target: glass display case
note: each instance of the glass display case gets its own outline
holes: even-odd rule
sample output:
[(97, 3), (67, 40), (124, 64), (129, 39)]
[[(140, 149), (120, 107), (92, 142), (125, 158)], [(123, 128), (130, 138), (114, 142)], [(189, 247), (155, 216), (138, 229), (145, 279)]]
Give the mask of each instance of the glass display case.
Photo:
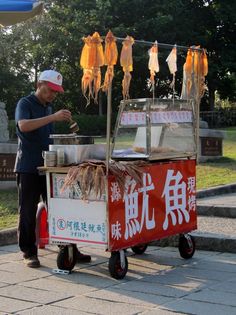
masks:
[(139, 159), (156, 160), (176, 158), (191, 157), (196, 156), (195, 126), (194, 103), (192, 100), (178, 100), (142, 98), (144, 99), (133, 99), (121, 101), (112, 141), (111, 156), (114, 159)]

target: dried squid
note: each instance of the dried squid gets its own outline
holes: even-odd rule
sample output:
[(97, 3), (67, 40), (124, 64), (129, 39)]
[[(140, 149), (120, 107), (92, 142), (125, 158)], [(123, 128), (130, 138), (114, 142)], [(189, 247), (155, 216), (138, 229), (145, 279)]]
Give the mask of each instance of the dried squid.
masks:
[(200, 63), (200, 72), (201, 70), (200, 79), (200, 83), (199, 92), (201, 98), (203, 96), (206, 89), (205, 79), (205, 75), (206, 77), (208, 73), (208, 61), (206, 51), (204, 48), (202, 54), (201, 52)]
[(204, 77), (207, 76), (208, 72), (208, 61), (206, 51), (207, 50), (203, 49), (202, 58), (202, 74)]
[[(200, 99), (203, 95), (206, 88), (205, 85), (205, 75), (206, 77), (208, 71), (207, 58), (205, 50), (194, 50), (193, 56), (194, 72), (194, 80), (195, 90), (197, 93), (195, 96)], [(200, 46), (195, 46), (195, 48), (200, 49)]]
[(99, 90), (101, 86), (101, 74), (100, 67), (104, 65), (104, 56), (102, 44), (102, 40), (98, 32), (95, 32), (92, 37), (91, 51), (89, 55), (90, 63), (92, 64), (93, 74), (93, 97), (96, 104)]
[(177, 50), (176, 45), (175, 45), (170, 53), (167, 58), (166, 61), (168, 64), (169, 70), (172, 75), (173, 75), (173, 79), (170, 86), (174, 89), (175, 83), (175, 73), (177, 70)]
[[(94, 193), (96, 197), (101, 198), (102, 195), (105, 194), (105, 186), (106, 166), (104, 161), (96, 160), (88, 160), (76, 166), (71, 167), (68, 172), (65, 178), (64, 184), (60, 191), (61, 194), (64, 191), (69, 187), (76, 187), (79, 183), (79, 187), (85, 200), (89, 198), (90, 193)], [(129, 176), (133, 178), (138, 184), (142, 185), (143, 173), (142, 166), (146, 166), (146, 162), (142, 161), (123, 162), (119, 161), (112, 161), (109, 165), (109, 174), (115, 177), (120, 189), (123, 195), (125, 191), (126, 177)]]
[[(92, 36), (88, 36), (88, 37), (84, 39), (85, 44), (82, 51), (80, 63), (84, 73), (82, 80), (82, 91), (89, 103), (91, 96), (94, 100), (96, 104), (97, 102), (98, 92), (101, 86), (101, 73), (100, 68), (104, 63), (104, 56), (102, 44), (102, 40), (99, 34), (96, 31)], [(87, 93), (88, 87), (89, 91)]]
[[(190, 48), (188, 51), (185, 64), (183, 70), (183, 83), (181, 97), (186, 99), (195, 97), (196, 96), (200, 98), (202, 97), (206, 88), (205, 83), (205, 77), (208, 72), (208, 65), (206, 51), (204, 50), (195, 50)], [(196, 46), (195, 48), (200, 49), (200, 46)]]
[(104, 56), (105, 62), (104, 62), (107, 66), (107, 70), (106, 70), (104, 83), (102, 87), (102, 90), (105, 92), (109, 91), (108, 90), (108, 88), (112, 81), (114, 76), (114, 65), (117, 63), (118, 53), (116, 42), (116, 39), (111, 31), (109, 31), (106, 36), (105, 41), (105, 52)]
[(90, 101), (90, 97), (92, 96), (92, 87), (93, 75), (92, 66), (93, 65), (89, 64), (89, 56), (91, 48), (91, 36), (87, 36), (89, 37), (83, 37), (84, 45), (83, 49), (82, 50), (80, 61), (80, 64), (83, 69), (83, 73), (82, 82), (81, 86), (83, 95), (84, 95), (87, 100), (88, 105)]
[(150, 71), (150, 80), (152, 85), (154, 85), (155, 81), (155, 76), (159, 71), (158, 53), (158, 49), (157, 42), (155, 42), (155, 43), (151, 48), (149, 51), (149, 60), (148, 67)]
[(191, 48), (189, 49), (188, 50), (186, 60), (183, 67), (183, 82), (181, 96), (182, 99), (189, 99), (191, 94), (191, 89), (193, 84), (192, 80), (193, 64), (193, 54), (194, 54)]
[(134, 40), (131, 36), (127, 36), (123, 42), (123, 46), (121, 52), (120, 59), (120, 63), (123, 69), (124, 75), (122, 82), (122, 89), (123, 99), (129, 99), (129, 90), (131, 78), (131, 76), (130, 72), (134, 71), (133, 70), (133, 66), (132, 49), (132, 45), (134, 44)]

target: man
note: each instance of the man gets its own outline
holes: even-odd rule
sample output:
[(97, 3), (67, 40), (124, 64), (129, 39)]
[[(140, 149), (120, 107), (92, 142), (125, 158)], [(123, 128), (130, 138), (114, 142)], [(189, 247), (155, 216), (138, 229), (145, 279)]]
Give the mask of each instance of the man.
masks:
[[(40, 267), (40, 262), (37, 255), (36, 234), (35, 230), (36, 224), (36, 218), (37, 206), (41, 196), (46, 203), (46, 181), (45, 176), (39, 175), (37, 168), (43, 165), (42, 151), (48, 150), (50, 142), (49, 136), (52, 132), (52, 123), (59, 121), (71, 121), (71, 112), (65, 109), (52, 113), (52, 109), (51, 104), (59, 93), (63, 93), (62, 80), (62, 75), (54, 70), (46, 70), (41, 73), (37, 85), (37, 89), (35, 93), (20, 99), (16, 107), (15, 115), (16, 127), (18, 139), (18, 147), (15, 165), (15, 171), (17, 174), (17, 179), (19, 206), (18, 239), (20, 249), (23, 253), (24, 261), (28, 267)], [(78, 260), (85, 262), (89, 262), (92, 258), (88, 255), (83, 255), (78, 250)]]

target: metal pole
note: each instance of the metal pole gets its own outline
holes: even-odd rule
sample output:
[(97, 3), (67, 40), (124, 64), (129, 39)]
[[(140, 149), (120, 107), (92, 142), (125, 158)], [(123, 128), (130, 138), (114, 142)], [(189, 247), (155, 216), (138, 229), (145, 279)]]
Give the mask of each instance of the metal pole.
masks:
[[(106, 145), (107, 143), (106, 150), (106, 176), (105, 180), (106, 184), (106, 218), (108, 225), (108, 236), (110, 233), (109, 214), (109, 181), (108, 183), (109, 175), (110, 153), (110, 145), (111, 121), (111, 107), (112, 103), (111, 99), (112, 93), (112, 84), (111, 81), (108, 87), (107, 98), (107, 120), (106, 139)], [(108, 239), (108, 248), (110, 247), (109, 240), (109, 236)]]
[(110, 83), (108, 88), (107, 97), (107, 122), (106, 139), (107, 146), (106, 153), (106, 174), (108, 180), (109, 165), (110, 159), (110, 144), (111, 122), (111, 105), (112, 87), (112, 83)]
[(147, 150), (146, 154), (148, 155), (149, 158), (151, 155), (151, 123), (150, 110), (151, 102), (148, 101), (146, 107), (146, 146)]
[(201, 85), (200, 78), (200, 52), (198, 52), (196, 57), (197, 59), (197, 63), (198, 67), (197, 69), (197, 73), (194, 73), (195, 77), (197, 74), (196, 83), (195, 97), (196, 105), (196, 132), (197, 156), (197, 164), (199, 163), (200, 149), (201, 151), (200, 144), (200, 137), (199, 139), (200, 133), (199, 129), (200, 125), (200, 102), (201, 98), (200, 93), (200, 83)]

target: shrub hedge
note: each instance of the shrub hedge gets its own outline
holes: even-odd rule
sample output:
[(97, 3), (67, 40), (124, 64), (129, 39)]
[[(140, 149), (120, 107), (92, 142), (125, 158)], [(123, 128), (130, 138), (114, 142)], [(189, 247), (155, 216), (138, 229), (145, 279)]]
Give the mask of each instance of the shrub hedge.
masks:
[[(100, 116), (94, 115), (90, 115), (80, 114), (82, 115), (77, 115), (73, 116), (73, 120), (77, 122), (79, 127), (79, 134), (84, 135), (106, 135), (106, 131), (107, 117), (106, 115)], [(68, 133), (69, 131), (69, 125), (64, 123), (65, 122), (61, 122), (56, 124), (55, 125), (55, 133), (60, 133), (58, 134), (64, 133)], [(117, 115), (113, 115), (111, 120), (112, 130), (113, 130), (115, 124), (116, 116)]]
[[(73, 116), (73, 120), (77, 122), (79, 127), (79, 134), (84, 135), (106, 135), (106, 131), (107, 117), (106, 115), (101, 116), (93, 115), (88, 115), (83, 114), (79, 115)], [(69, 129), (69, 124), (64, 122), (59, 122), (55, 124), (54, 129), (55, 127), (54, 132), (57, 134), (65, 134), (70, 132)], [(9, 123), (9, 135), (11, 140), (12, 140), (16, 139), (15, 124), (14, 120), (10, 120)], [(113, 131), (115, 123), (116, 119), (116, 114), (112, 114), (111, 124), (111, 128)]]

